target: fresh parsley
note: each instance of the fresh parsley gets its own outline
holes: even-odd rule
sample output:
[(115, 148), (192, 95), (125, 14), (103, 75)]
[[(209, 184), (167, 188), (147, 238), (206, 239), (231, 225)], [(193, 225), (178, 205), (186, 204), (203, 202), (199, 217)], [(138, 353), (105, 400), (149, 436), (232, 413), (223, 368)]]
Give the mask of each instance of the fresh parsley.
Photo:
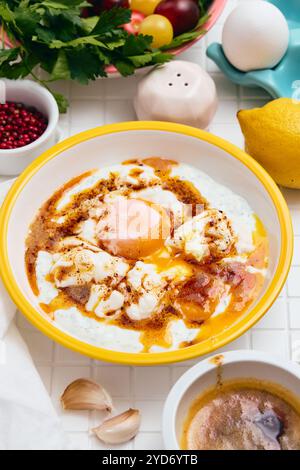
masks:
[[(109, 64), (114, 65), (123, 76), (133, 74), (136, 69), (148, 65), (162, 64), (170, 60), (173, 56), (167, 51), (197, 37), (203, 33), (202, 24), (208, 19), (205, 14), (209, 1), (203, 0), (199, 1), (202, 14), (200, 23), (195, 30), (174, 38), (171, 44), (161, 49), (152, 49), (151, 44), (152, 40), (151, 36), (131, 35), (121, 27), (131, 19), (131, 10), (123, 8), (115, 8), (103, 12), (99, 17), (85, 18), (81, 17), (82, 8), (89, 7), (89, 3), (83, 0), (47, 0), (43, 1), (33, 0), (0, 0), (0, 17), (2, 28), (2, 49), (0, 49), (0, 77), (16, 79), (30, 75), (51, 91), (51, 82), (58, 80), (72, 79), (82, 84), (86, 84), (90, 81), (106, 75), (105, 67)], [(65, 112), (68, 105), (66, 98), (59, 94), (53, 93), (61, 112)], [(35, 71), (38, 67), (47, 73), (47, 79), (40, 79)], [(12, 45), (11, 49), (6, 49), (4, 45), (4, 32)]]

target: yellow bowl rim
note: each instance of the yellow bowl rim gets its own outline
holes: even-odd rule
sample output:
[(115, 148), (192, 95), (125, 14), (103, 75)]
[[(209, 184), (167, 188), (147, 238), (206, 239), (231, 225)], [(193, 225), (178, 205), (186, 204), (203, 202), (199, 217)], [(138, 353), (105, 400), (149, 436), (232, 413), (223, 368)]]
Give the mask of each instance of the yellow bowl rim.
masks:
[[(131, 365), (157, 365), (188, 360), (211, 353), (234, 340), (253, 326), (270, 308), (278, 296), (285, 283), (289, 270), (293, 253), (293, 229), (289, 210), (283, 196), (276, 184), (267, 172), (251, 157), (234, 145), (208, 132), (184, 125), (164, 122), (141, 121), (118, 123), (99, 127), (79, 133), (53, 146), (36, 159), (17, 179), (9, 191), (2, 205), (0, 213), (0, 253), (2, 260), (0, 264), (0, 275), (7, 290), (16, 305), (32, 324), (47, 336), (64, 346), (72, 350), (96, 359), (115, 363)], [(20, 192), (36, 173), (49, 161), (63, 152), (84, 141), (107, 134), (140, 130), (170, 132), (177, 133), (200, 139), (222, 149), (241, 162), (252, 171), (267, 191), (272, 200), (275, 207), (280, 225), (282, 243), (277, 268), (273, 278), (266, 292), (257, 304), (251, 309), (243, 319), (224, 332), (217, 335), (213, 341), (208, 340), (186, 348), (167, 352), (155, 353), (130, 353), (113, 351), (91, 345), (75, 338), (61, 331), (40, 314), (24, 296), (15, 279), (8, 257), (7, 242), (7, 234), (10, 215)]]

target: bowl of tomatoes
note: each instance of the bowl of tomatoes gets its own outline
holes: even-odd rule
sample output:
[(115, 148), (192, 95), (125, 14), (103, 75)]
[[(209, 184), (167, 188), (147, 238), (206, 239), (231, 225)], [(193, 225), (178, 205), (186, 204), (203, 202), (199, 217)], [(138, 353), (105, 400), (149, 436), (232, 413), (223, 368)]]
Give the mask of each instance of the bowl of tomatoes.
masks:
[[(73, 80), (85, 86), (96, 78), (127, 76), (166, 62), (190, 47), (201, 38), (214, 24), (224, 8), (226, 0), (72, 0), (57, 2), (44, 2), (40, 0), (11, 0), (0, 8), (0, 34), (7, 47), (0, 49), (0, 76), (10, 79), (23, 78), (30, 76), (36, 79), (35, 71), (38, 67), (43, 73), (38, 79), (50, 92), (52, 83), (58, 80)], [(68, 100), (57, 92), (52, 92), (61, 112), (66, 112)]]
[[(116, 7), (129, 8), (131, 11), (131, 21), (123, 26), (126, 31), (130, 34), (136, 35), (140, 34), (153, 36), (152, 46), (155, 48), (160, 48), (174, 56), (177, 56), (188, 49), (202, 38), (213, 26), (221, 14), (227, 1), (225, 0), (88, 0), (91, 6), (86, 8), (83, 12), (84, 16), (89, 17), (92, 15), (100, 15), (102, 11)], [(109, 76), (118, 76), (120, 75), (116, 67), (112, 65), (107, 65), (106, 70)]]

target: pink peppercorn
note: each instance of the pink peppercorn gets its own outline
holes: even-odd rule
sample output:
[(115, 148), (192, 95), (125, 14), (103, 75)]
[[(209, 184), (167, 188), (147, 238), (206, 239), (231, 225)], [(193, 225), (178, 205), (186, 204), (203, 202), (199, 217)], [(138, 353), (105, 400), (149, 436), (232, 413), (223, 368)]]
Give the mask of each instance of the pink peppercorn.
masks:
[(25, 146), (37, 140), (45, 131), (48, 124), (48, 120), (43, 114), (33, 107), (29, 107), (21, 103), (11, 102), (0, 104), (0, 149), (13, 149)]

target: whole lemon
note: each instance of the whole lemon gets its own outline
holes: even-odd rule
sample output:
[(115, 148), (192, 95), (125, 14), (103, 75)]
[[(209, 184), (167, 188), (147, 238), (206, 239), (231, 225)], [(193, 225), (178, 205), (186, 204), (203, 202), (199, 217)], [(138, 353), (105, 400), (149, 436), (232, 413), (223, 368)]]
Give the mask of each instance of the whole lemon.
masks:
[(282, 98), (272, 101), (263, 107), (247, 110), (242, 110), (238, 112), (238, 119), (245, 138), (245, 150), (264, 167), (278, 184), (290, 188), (295, 188), (300, 189), (300, 101), (287, 98)]

